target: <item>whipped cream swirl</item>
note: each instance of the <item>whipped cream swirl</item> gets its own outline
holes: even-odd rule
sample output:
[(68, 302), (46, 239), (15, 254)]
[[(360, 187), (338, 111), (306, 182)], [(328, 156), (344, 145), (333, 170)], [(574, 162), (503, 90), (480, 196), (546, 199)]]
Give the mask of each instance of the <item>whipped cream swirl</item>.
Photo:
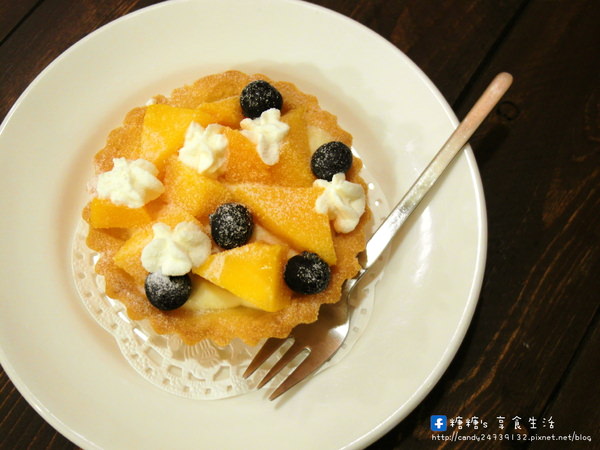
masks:
[(240, 121), (241, 133), (256, 145), (257, 151), (263, 162), (268, 165), (275, 165), (279, 160), (280, 151), (282, 143), (289, 130), (289, 126), (285, 123), (279, 120), (281, 115), (279, 110), (274, 107), (263, 112), (259, 118), (253, 119), (247, 118)]
[(324, 188), (324, 190), (315, 202), (315, 210), (319, 213), (328, 215), (330, 219), (334, 221), (334, 228), (337, 232), (346, 233), (353, 231), (356, 227), (366, 207), (366, 197), (363, 187), (359, 184), (346, 181), (344, 173), (339, 173), (334, 175), (331, 182), (321, 179), (315, 180), (313, 185), (319, 187)]
[(189, 126), (186, 132), (184, 145), (179, 151), (179, 159), (188, 166), (195, 169), (201, 174), (211, 174), (216, 173), (226, 160), (226, 152), (228, 144), (227, 137), (221, 133), (223, 127), (218, 124), (210, 124), (205, 128), (193, 121)]
[(159, 197), (164, 191), (164, 187), (161, 181), (157, 178), (158, 170), (151, 162), (141, 159), (130, 161), (124, 158), (113, 158), (113, 169), (98, 176), (96, 188), (98, 197), (104, 199), (109, 199), (113, 204), (133, 208), (139, 208), (151, 201)]
[(202, 264), (209, 257), (211, 250), (211, 240), (195, 222), (181, 222), (172, 229), (167, 225), (159, 222), (154, 224), (152, 228), (154, 235), (153, 240), (144, 247), (141, 257), (142, 266), (151, 273), (160, 271), (164, 275), (173, 276), (184, 275), (192, 269)]

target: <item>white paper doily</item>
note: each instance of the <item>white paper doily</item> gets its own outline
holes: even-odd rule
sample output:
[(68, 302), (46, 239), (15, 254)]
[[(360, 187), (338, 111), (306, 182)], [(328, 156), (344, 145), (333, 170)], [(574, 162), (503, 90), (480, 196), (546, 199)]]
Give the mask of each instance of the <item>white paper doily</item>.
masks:
[[(94, 267), (99, 255), (87, 247), (88, 224), (81, 220), (74, 236), (72, 256), (73, 275), (78, 292), (87, 310), (98, 323), (114, 337), (124, 357), (139, 374), (159, 388), (187, 398), (208, 400), (224, 398), (243, 394), (253, 390), (271, 366), (288, 346), (285, 345), (247, 380), (241, 376), (261, 345), (251, 347), (236, 339), (223, 348), (206, 339), (194, 345), (186, 345), (177, 335), (158, 335), (146, 321), (134, 321), (129, 318), (123, 305), (105, 294), (103, 277), (95, 273)], [(345, 342), (333, 358), (320, 368), (320, 372), (341, 360), (350, 350), (366, 327), (373, 307), (375, 286), (383, 271), (375, 267), (369, 278), (361, 282), (361, 290), (352, 299), (350, 330)], [(373, 215), (373, 223), (379, 224), (390, 210), (381, 191), (372, 180), (369, 184), (369, 205)], [(277, 386), (300, 361), (285, 369), (264, 388), (267, 394)], [(369, 175), (363, 167), (362, 176), (369, 182)]]

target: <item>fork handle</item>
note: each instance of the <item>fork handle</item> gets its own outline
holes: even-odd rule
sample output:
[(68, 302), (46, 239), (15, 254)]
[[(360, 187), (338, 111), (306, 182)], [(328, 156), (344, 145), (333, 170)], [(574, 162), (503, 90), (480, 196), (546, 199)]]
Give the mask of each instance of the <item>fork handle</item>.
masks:
[(496, 76), (466, 116), (404, 196), (376, 231), (368, 242), (365, 251), (364, 271), (368, 270), (382, 254), (398, 231), (407, 219), (457, 154), (463, 148), (474, 133), (511, 85), (513, 78), (509, 73), (503, 72)]

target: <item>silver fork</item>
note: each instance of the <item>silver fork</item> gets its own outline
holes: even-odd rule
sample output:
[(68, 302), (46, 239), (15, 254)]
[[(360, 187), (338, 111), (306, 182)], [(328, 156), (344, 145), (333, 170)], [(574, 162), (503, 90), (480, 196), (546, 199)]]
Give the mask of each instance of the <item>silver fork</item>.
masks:
[[(511, 85), (513, 77), (504, 71), (496, 76), (466, 116), (404, 196), (379, 227), (367, 243), (362, 259), (362, 268), (355, 278), (347, 280), (343, 285), (340, 301), (334, 304), (321, 305), (317, 322), (309, 324), (301, 324), (293, 329), (289, 337), (293, 339), (293, 344), (273, 366), (259, 383), (257, 388), (261, 388), (302, 352), (308, 350), (308, 355), (268, 398), (273, 400), (314, 372), (332, 357), (342, 345), (349, 331), (351, 314), (348, 300), (361, 280), (379, 258), (403, 224), (456, 155), (466, 144), (470, 138)], [(270, 338), (264, 344), (247, 368), (243, 376), (247, 378), (251, 375), (289, 338), (283, 339)]]

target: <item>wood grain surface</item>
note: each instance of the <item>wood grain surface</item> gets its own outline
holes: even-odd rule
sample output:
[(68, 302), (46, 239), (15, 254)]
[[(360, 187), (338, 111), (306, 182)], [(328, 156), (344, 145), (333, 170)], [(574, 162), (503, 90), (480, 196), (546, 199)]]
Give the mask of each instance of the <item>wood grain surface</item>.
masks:
[[(401, 423), (368, 448), (375, 449), (462, 448), (571, 448), (600, 448), (600, 387), (600, 345), (598, 265), (600, 116), (600, 2), (593, 0), (327, 0), (310, 2), (335, 10), (371, 28), (407, 54), (435, 83), (461, 119), (490, 80), (500, 71), (512, 72), (516, 82), (494, 113), (471, 140), (482, 177), (488, 213), (488, 258), (480, 300), (466, 338), (448, 370), (424, 401)], [(75, 42), (113, 19), (156, 2), (127, 0), (79, 0), (0, 1), (0, 121), (32, 80), (53, 60)], [(4, 371), (0, 369), (0, 448), (71, 449), (76, 447), (47, 424), (14, 388)], [(461, 435), (500, 433), (497, 417), (503, 417), (510, 432), (529, 437), (576, 434), (591, 437), (592, 442), (578, 442), (495, 440), (484, 442), (437, 440), (429, 425), (431, 414), (464, 419)], [(475, 416), (488, 421), (488, 429), (466, 427), (466, 419)], [(516, 416), (521, 417), (521, 430), (512, 430)]]

